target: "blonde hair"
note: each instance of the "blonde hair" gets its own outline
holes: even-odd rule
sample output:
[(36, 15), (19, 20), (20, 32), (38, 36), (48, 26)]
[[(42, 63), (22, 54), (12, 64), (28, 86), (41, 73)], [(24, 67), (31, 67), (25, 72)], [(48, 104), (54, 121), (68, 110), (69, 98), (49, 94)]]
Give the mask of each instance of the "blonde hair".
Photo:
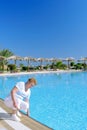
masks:
[(33, 82), (36, 86), (37, 82), (35, 78), (32, 78), (28, 79), (28, 82)]

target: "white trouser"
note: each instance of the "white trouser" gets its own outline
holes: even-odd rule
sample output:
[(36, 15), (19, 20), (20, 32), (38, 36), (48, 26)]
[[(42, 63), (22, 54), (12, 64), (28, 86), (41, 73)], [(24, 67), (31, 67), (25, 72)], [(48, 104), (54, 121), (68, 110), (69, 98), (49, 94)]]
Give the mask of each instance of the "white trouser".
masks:
[[(17, 105), (19, 109), (19, 110), (23, 110), (23, 111), (27, 112), (27, 111), (29, 108), (29, 103), (26, 102), (17, 97), (15, 97), (15, 100)], [(10, 96), (6, 98), (5, 98), (4, 102), (6, 106), (14, 110), (15, 110), (18, 109), (13, 106), (13, 102), (11, 96)]]

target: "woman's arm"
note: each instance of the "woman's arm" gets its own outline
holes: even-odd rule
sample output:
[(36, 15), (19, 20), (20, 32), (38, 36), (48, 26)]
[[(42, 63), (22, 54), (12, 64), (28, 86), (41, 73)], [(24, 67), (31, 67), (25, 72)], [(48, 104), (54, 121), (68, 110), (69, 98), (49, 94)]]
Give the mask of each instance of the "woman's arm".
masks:
[(27, 102), (28, 106), (27, 112), (27, 116), (30, 116), (29, 104), (29, 98), (27, 98), (23, 101)]

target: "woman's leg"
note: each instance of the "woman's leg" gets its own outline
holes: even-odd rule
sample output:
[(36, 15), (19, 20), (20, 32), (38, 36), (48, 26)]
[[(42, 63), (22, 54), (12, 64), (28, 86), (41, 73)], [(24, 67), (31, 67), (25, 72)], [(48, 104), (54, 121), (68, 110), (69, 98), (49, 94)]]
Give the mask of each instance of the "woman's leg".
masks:
[(29, 103), (25, 102), (26, 101), (21, 100), (20, 106), (20, 110), (23, 110), (24, 112), (28, 112), (27, 111), (29, 108)]
[[(10, 96), (8, 99), (7, 97), (4, 101), (5, 105), (10, 108), (12, 109), (12, 120), (19, 121), (21, 120), (17, 117), (16, 112), (17, 114), (17, 107), (16, 109), (13, 105), (13, 102)], [(17, 104), (19, 108), (20, 106), (20, 102), (17, 98), (16, 101)]]

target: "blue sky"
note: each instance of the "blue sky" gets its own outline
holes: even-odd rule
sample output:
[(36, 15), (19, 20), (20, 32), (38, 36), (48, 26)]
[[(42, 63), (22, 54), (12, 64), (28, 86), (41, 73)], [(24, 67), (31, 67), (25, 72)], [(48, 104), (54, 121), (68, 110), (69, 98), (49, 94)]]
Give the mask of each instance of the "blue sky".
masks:
[(86, 57), (87, 57), (87, 0), (0, 0), (0, 49), (8, 49), (12, 51), (15, 55), (24, 56), (40, 57), (49, 58), (53, 57), (60, 58), (72, 57), (76, 58), (80, 58), (81, 56)]

